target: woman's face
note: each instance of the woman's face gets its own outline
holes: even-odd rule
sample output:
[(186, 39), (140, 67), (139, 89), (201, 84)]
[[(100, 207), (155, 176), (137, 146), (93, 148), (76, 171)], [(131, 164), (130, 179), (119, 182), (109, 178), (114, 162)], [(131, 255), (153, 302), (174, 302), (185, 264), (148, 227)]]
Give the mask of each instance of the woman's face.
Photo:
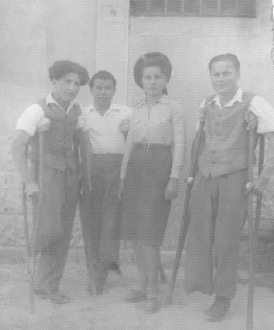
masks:
[(167, 84), (167, 80), (166, 76), (162, 73), (161, 68), (157, 66), (153, 66), (149, 67), (145, 67), (143, 71), (143, 76), (141, 81), (142, 83), (144, 92), (149, 96), (158, 96), (162, 95), (163, 90), (166, 86)]

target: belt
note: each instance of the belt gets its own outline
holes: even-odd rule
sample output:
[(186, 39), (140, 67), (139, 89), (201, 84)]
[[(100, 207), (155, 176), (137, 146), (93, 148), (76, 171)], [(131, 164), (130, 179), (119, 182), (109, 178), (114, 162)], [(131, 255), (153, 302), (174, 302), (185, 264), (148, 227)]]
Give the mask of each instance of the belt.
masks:
[(134, 148), (138, 149), (142, 149), (146, 151), (150, 150), (165, 149), (170, 149), (171, 147), (171, 145), (157, 144), (152, 144), (148, 142), (149, 143), (136, 143), (134, 144)]

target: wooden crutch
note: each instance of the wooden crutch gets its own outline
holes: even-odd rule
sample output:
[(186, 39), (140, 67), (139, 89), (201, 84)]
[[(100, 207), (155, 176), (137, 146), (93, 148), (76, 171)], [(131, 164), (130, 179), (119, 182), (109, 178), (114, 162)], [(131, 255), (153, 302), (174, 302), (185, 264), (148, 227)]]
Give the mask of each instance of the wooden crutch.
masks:
[(29, 293), (30, 311), (33, 315), (35, 312), (35, 304), (34, 283), (34, 273), (35, 273), (33, 268), (34, 264), (32, 258), (34, 258), (34, 254), (32, 254), (32, 249), (30, 244), (29, 229), (28, 215), (27, 200), (26, 188), (25, 183), (23, 183), (22, 188), (22, 196), (23, 208), (24, 226), (25, 238), (27, 250), (27, 261), (29, 280)]
[[(253, 330), (253, 321), (254, 299), (254, 295), (255, 277), (257, 266), (257, 248), (258, 234), (261, 212), (262, 194), (257, 195), (256, 211), (255, 216), (255, 222), (253, 215), (253, 197), (251, 190), (248, 197), (248, 223), (249, 245), (249, 273), (248, 294), (247, 309), (246, 326), (246, 330)], [(248, 182), (247, 186), (252, 183), (253, 179), (253, 173), (254, 151), (255, 133), (255, 129), (251, 129), (249, 132), (249, 143), (248, 176)], [(265, 142), (264, 135), (261, 135), (259, 139), (259, 154), (258, 173), (258, 177), (262, 170), (264, 160), (264, 156)]]
[[(38, 130), (39, 157), (38, 181), (39, 187), (38, 206), (37, 210), (35, 206), (35, 201), (33, 201), (33, 214), (31, 224), (31, 236), (30, 238), (29, 229), (28, 214), (27, 199), (26, 186), (23, 182), (22, 193), (24, 224), (25, 238), (26, 242), (27, 250), (29, 282), (29, 295), (30, 309), (32, 314), (35, 313), (35, 302), (34, 281), (36, 270), (37, 241), (36, 232), (40, 222), (42, 207), (43, 182), (44, 172), (44, 142), (43, 131), (46, 130), (45, 126), (41, 126)], [(32, 173), (34, 181), (36, 179), (36, 174)], [(26, 148), (26, 157), (28, 157), (28, 148)], [(37, 198), (37, 196), (33, 196), (32, 198)], [(33, 168), (32, 172), (36, 172)]]
[[(90, 224), (90, 200), (89, 196), (92, 189), (91, 176), (91, 159), (92, 150), (90, 145), (89, 147), (89, 143), (87, 132), (79, 131), (77, 135), (78, 144), (77, 151), (78, 155), (76, 155), (77, 166), (81, 170), (83, 177), (84, 182), (80, 192), (79, 208), (80, 212), (80, 218), (82, 229), (84, 245), (85, 253), (86, 264), (89, 275), (90, 282), (91, 286), (91, 290), (94, 295), (97, 295), (96, 278), (96, 273), (94, 268), (94, 264), (95, 260), (92, 249), (90, 238)], [(79, 155), (81, 160), (81, 164), (80, 166), (79, 159)]]
[(196, 146), (194, 146), (193, 160), (191, 166), (188, 179), (187, 184), (184, 202), (184, 206), (182, 218), (182, 223), (179, 236), (174, 265), (171, 278), (169, 285), (167, 294), (166, 299), (166, 304), (172, 304), (173, 295), (177, 274), (182, 253), (184, 247), (188, 229), (190, 221), (189, 212), (189, 205), (192, 187), (193, 185), (193, 181), (197, 167), (200, 146), (202, 138), (205, 122), (204, 120), (200, 120), (199, 130), (198, 130), (196, 138), (197, 140)]

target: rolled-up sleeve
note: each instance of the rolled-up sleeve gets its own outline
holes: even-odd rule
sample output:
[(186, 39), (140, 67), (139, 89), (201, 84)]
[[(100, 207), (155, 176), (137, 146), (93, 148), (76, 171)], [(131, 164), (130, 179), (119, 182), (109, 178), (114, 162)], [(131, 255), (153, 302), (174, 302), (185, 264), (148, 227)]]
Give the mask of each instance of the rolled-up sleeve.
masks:
[(37, 104), (33, 104), (25, 110), (18, 120), (16, 126), (15, 130), (22, 130), (24, 131), (29, 135), (33, 137), (37, 129), (39, 123), (44, 117), (44, 112), (41, 106)]
[(249, 109), (256, 115), (258, 122), (258, 127), (257, 129), (258, 133), (265, 134), (268, 141), (267, 151), (264, 162), (264, 167), (258, 179), (258, 183), (259, 187), (263, 190), (270, 178), (270, 177), (274, 175), (274, 110), (272, 106), (264, 99), (257, 95), (252, 99)]
[(173, 155), (172, 168), (170, 177), (179, 178), (181, 172), (183, 167), (185, 158), (187, 142), (186, 127), (186, 117), (184, 111), (180, 103), (176, 103), (172, 105), (172, 113), (171, 111), (172, 117), (173, 139)]
[(274, 110), (272, 106), (266, 100), (261, 97), (257, 95), (252, 99), (249, 110), (254, 113), (256, 116), (258, 120), (258, 133), (264, 134), (265, 133), (274, 132)]
[(274, 175), (274, 132), (269, 132), (271, 133), (266, 133), (265, 136), (268, 142), (266, 150), (267, 150), (266, 156), (265, 156), (263, 169), (258, 179), (258, 185), (261, 189), (263, 191), (270, 178)]

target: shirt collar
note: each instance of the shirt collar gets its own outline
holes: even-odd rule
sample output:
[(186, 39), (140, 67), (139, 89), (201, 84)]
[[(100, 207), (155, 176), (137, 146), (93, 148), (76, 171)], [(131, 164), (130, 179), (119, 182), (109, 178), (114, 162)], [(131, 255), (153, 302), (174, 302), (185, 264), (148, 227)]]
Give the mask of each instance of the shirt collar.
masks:
[[(47, 105), (51, 104), (55, 104), (57, 105), (64, 110), (62, 106), (56, 102), (52, 95), (52, 93), (51, 93), (47, 95), (46, 99), (46, 103)], [(67, 114), (69, 110), (73, 107), (76, 102), (74, 101), (72, 101), (69, 106), (67, 110), (66, 111)]]
[[(160, 103), (167, 104), (169, 99), (168, 100), (168, 96), (166, 95), (162, 95), (162, 96), (159, 100), (154, 103), (155, 104)], [(143, 100), (143, 101), (137, 104), (137, 108), (139, 108), (146, 104), (146, 100)]]
[[(120, 109), (119, 106), (115, 104), (112, 104), (111, 102), (110, 108), (107, 110), (105, 114), (111, 111), (118, 111), (119, 113)], [(90, 111), (88, 112), (93, 111), (99, 112), (98, 111), (97, 109), (96, 111), (94, 104), (92, 104), (86, 108)]]
[[(243, 93), (242, 89), (238, 88), (238, 89), (234, 96), (224, 107), (228, 107), (232, 106), (237, 102), (242, 103), (243, 101), (242, 99)], [(222, 108), (219, 95), (216, 95), (210, 103), (216, 102), (215, 103), (215, 104)]]

